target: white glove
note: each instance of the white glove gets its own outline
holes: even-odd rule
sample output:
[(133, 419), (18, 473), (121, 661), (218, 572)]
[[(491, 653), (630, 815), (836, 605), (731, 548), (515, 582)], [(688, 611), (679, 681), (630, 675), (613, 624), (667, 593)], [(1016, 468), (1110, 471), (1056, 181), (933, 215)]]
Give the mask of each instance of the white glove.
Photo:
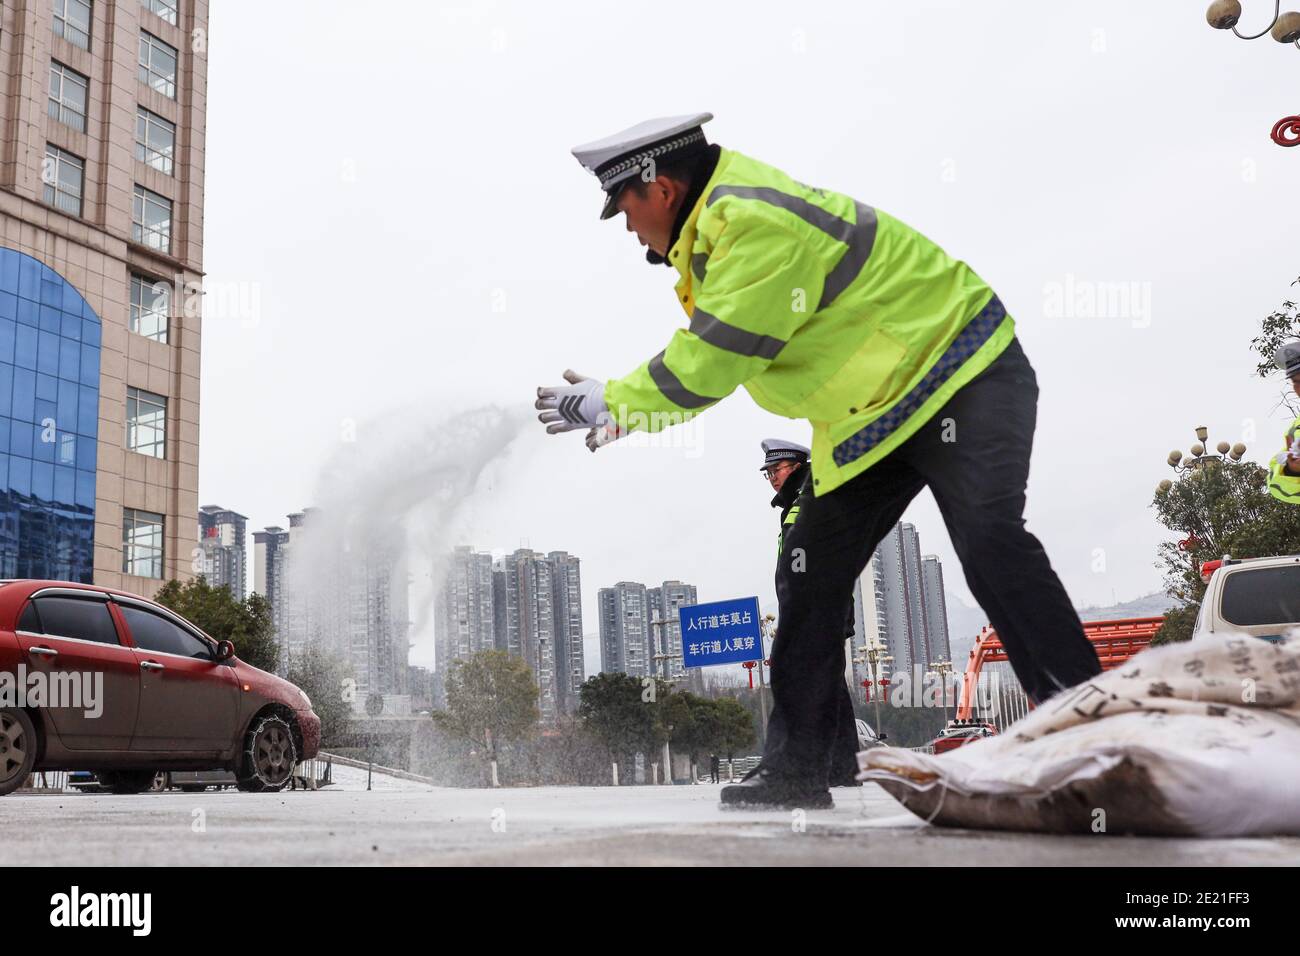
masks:
[(611, 420), (604, 399), (604, 383), (581, 376), (571, 370), (566, 370), (562, 376), (570, 385), (537, 388), (536, 408), (542, 411), (538, 418), (547, 428), (547, 433), (554, 434), (582, 428), (595, 429)]
[(590, 451), (594, 452), (599, 448), (621, 438), (625, 433), (619, 431), (618, 427), (612, 418), (609, 422), (591, 429), (586, 436), (585, 441)]

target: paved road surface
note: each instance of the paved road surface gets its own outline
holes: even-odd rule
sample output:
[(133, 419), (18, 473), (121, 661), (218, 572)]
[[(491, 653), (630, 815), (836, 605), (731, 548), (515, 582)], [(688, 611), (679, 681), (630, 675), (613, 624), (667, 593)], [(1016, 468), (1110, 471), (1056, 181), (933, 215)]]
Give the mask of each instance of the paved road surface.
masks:
[(360, 864), (527, 864), (690, 865), (694, 864), (987, 865), (1071, 864), (1168, 865), (1294, 865), (1300, 862), (1300, 838), (1199, 840), (1091, 836), (1066, 838), (950, 830), (921, 826), (876, 786), (836, 791), (836, 809), (808, 812), (802, 826), (792, 813), (721, 811), (714, 786), (473, 790), (436, 789), (401, 781), (380, 780), (381, 791), (364, 792), (364, 775), (345, 775), (340, 789), (267, 795), (235, 793), (115, 795), (12, 795), (1, 799), (5, 837), (0, 843), (0, 864), (125, 865)]

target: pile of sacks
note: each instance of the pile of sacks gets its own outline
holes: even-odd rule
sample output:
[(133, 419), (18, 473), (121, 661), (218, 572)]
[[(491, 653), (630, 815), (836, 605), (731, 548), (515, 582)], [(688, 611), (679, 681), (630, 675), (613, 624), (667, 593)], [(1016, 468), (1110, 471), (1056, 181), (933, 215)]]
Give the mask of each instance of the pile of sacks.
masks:
[(1227, 836), (1300, 834), (1300, 641), (1273, 643), (1249, 636), (1217, 635), (1147, 650), (1089, 682), (1057, 695), (997, 736), (980, 740), (938, 756), (889, 747), (859, 753), (860, 779), (875, 781), (919, 817), (942, 826), (1046, 832)]

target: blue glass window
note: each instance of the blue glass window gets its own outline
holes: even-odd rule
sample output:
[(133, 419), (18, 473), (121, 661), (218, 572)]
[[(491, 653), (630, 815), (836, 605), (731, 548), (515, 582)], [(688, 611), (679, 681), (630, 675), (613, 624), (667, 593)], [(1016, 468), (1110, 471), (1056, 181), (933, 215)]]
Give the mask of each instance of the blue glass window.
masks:
[(78, 380), (80, 360), (80, 345), (76, 340), (65, 337), (59, 337), (59, 348), (60, 352), (57, 373), (60, 378), (74, 382)]
[(99, 381), (99, 348), (84, 342), (80, 347), (81, 358), (80, 363), (80, 382), (84, 385), (98, 387)]
[(31, 468), (33, 463), (29, 457), (10, 455), (10, 493), (27, 498), (31, 493)]
[(98, 414), (98, 389), (82, 385), (79, 389), (78, 414), (76, 433), (93, 439), (97, 436)]
[[(101, 323), (81, 294), (59, 274), (31, 256), (0, 247), (0, 576), (35, 577), (92, 583), (93, 565)], [(144, 541), (146, 553), (153, 543)]]
[(38, 371), (46, 375), (57, 376), (59, 372), (60, 338), (57, 332), (41, 331), (38, 337), (38, 358), (37, 367)]
[[(76, 477), (76, 505), (80, 508), (88, 508), (93, 515), (95, 500), (96, 476), (94, 471), (87, 471), (78, 469)], [(90, 528), (93, 535), (93, 520)]]
[(32, 464), (32, 495), (43, 502), (52, 502), (54, 483), (53, 478), (54, 466), (50, 462), (37, 461)]
[[(38, 372), (36, 378), (36, 397), (38, 401), (56, 401), (58, 394), (58, 380), (55, 375)], [(42, 421), (39, 417), (33, 421)]]
[(17, 329), (15, 321), (11, 319), (0, 318), (0, 362), (12, 364), (14, 360), (14, 355)]
[(80, 436), (76, 446), (76, 468), (90, 471), (93, 477), (97, 463), (97, 445), (95, 440)]
[(37, 365), (38, 332), (35, 328), (24, 326), (16, 328), (16, 344), (15, 365), (25, 369), (35, 369)]
[(29, 459), (33, 459), (33, 438), (35, 426), (27, 422), (15, 421), (11, 423), (10, 432), (9, 454)]
[(60, 379), (58, 383), (58, 391), (56, 419), (60, 433), (78, 433), (77, 407), (78, 397), (78, 386), (73, 382)]
[(39, 306), (32, 300), (25, 298), (19, 298), (17, 301), (17, 307), (16, 318), (19, 323), (34, 327), (38, 325), (39, 315)]

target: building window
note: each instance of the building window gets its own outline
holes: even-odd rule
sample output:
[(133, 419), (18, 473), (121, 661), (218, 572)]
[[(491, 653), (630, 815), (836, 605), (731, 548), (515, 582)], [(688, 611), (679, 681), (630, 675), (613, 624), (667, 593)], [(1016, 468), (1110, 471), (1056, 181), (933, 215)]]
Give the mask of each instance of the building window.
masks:
[(134, 191), (132, 222), (132, 237), (133, 241), (166, 253), (171, 252), (171, 222), (172, 204), (170, 200), (137, 184)]
[(142, 30), (139, 43), (139, 81), (166, 96), (175, 99), (176, 93), (177, 49)]
[(142, 6), (149, 10), (170, 24), (174, 25), (178, 24), (178, 0), (141, 0)]
[(44, 184), (44, 202), (76, 217), (82, 214), (82, 198), (84, 178), (84, 164), (83, 159), (47, 143), (46, 155), (42, 170), (42, 180)]
[(128, 386), (126, 409), (127, 449), (158, 459), (165, 458), (165, 441), (166, 397)]
[(53, 0), (53, 20), (52, 27), (54, 35), (62, 37), (72, 44), (85, 50), (89, 50), (89, 43), (91, 27), (91, 0)]
[(88, 79), (60, 63), (52, 60), (50, 70), (50, 78), (48, 112), (50, 117), (80, 132), (85, 132)]
[(155, 281), (137, 274), (132, 273), (129, 322), (130, 331), (163, 343), (167, 342), (169, 307), (169, 287), (162, 281)]
[(138, 107), (136, 131), (136, 159), (168, 175), (173, 175), (174, 155), (176, 128), (174, 124), (142, 107)]
[(123, 508), (123, 572), (130, 575), (159, 579), (163, 578), (163, 545), (164, 515), (128, 508)]

